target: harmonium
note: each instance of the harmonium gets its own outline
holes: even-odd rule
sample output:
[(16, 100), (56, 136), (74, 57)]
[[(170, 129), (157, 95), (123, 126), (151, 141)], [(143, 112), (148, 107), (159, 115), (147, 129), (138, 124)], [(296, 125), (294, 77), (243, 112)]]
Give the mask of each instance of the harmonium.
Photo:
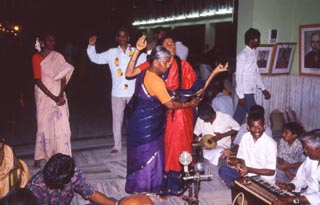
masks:
[(272, 185), (257, 175), (258, 176), (246, 177), (242, 177), (238, 179), (234, 180), (231, 190), (232, 194), (232, 199), (235, 205), (270, 205), (274, 199), (283, 196), (296, 196), (291, 192), (280, 189), (277, 185)]

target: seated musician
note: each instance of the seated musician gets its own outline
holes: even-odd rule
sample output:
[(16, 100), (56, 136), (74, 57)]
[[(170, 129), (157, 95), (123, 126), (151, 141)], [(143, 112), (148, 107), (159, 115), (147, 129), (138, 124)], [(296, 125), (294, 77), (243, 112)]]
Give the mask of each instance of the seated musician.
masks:
[(302, 142), (304, 150), (307, 156), (306, 160), (302, 164), (299, 168), (295, 177), (289, 184), (285, 183), (276, 183), (280, 188), (296, 192), (301, 192), (300, 196), (292, 197), (293, 196), (280, 197), (274, 200), (272, 204), (275, 205), (298, 204), (305, 204), (318, 205), (320, 201), (320, 165), (320, 129), (317, 129), (310, 132), (306, 133), (302, 136)]
[(299, 167), (305, 159), (305, 155), (303, 153), (303, 147), (299, 137), (303, 134), (304, 129), (299, 123), (295, 122), (290, 122), (285, 124), (283, 128), (283, 133), (278, 145), (277, 164), (277, 170), (276, 181), (285, 182), (289, 182), (294, 178), (297, 171)]
[(27, 183), (29, 179), (29, 173), (27, 165), (21, 160), (17, 158), (17, 157), (12, 149), (9, 145), (5, 144), (4, 139), (0, 139), (0, 185), (1, 183), (0, 190), (0, 197), (2, 197), (15, 188), (20, 188), (24, 187)]
[(231, 142), (231, 135), (235, 135), (240, 128), (240, 126), (230, 115), (220, 112), (215, 112), (210, 104), (204, 102), (199, 105), (198, 111), (198, 117), (195, 125), (194, 132), (194, 136), (197, 141), (201, 140), (201, 136), (212, 135), (212, 140), (217, 143), (217, 148), (208, 150), (204, 147), (203, 155), (208, 161), (214, 165), (218, 165), (219, 157), (221, 156), (221, 152), (226, 148), (230, 148)]
[[(242, 136), (248, 132), (250, 131), (247, 128), (247, 123), (243, 123), (240, 128), (233, 142), (232, 150), (235, 152), (237, 152), (238, 148), (242, 138)], [(258, 105), (254, 105), (250, 108), (249, 113), (249, 115), (253, 113), (257, 113), (263, 116), (264, 116), (265, 112), (264, 108), (262, 106)], [(272, 131), (270, 127), (271, 126), (266, 125), (265, 133), (269, 136), (272, 137)]]
[(234, 168), (225, 165), (220, 167), (219, 174), (225, 184), (230, 188), (231, 188), (234, 179), (239, 178), (243, 176), (261, 175), (261, 177), (272, 184), (276, 183), (275, 182), (276, 159), (277, 153), (277, 145), (275, 141), (264, 133), (266, 126), (264, 120), (264, 116), (255, 113), (249, 115), (247, 129), (250, 131), (243, 136), (238, 149), (237, 156), (240, 162)]

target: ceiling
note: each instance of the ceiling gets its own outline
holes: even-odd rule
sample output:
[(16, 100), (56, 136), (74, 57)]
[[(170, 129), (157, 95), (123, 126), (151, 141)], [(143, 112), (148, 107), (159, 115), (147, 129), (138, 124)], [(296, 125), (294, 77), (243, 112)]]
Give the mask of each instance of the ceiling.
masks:
[(195, 11), (199, 11), (210, 8), (222, 8), (233, 4), (233, 0), (0, 0), (0, 23), (15, 24), (21, 25), (25, 32), (31, 32), (36, 31), (48, 26), (55, 28), (61, 31), (66, 31), (67, 33), (74, 34), (85, 31), (90, 32), (108, 31), (120, 26), (131, 26), (134, 20), (140, 20), (154, 18), (161, 16), (167, 16), (178, 15), (182, 13), (189, 13)]

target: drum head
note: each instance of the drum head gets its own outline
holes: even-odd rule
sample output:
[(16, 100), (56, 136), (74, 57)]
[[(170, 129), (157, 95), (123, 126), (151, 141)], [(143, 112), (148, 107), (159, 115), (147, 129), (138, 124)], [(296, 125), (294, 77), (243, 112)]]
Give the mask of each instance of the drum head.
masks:
[(143, 194), (136, 194), (134, 195), (128, 196), (121, 199), (118, 204), (121, 205), (154, 205), (153, 201), (147, 196)]
[(204, 135), (202, 141), (203, 139), (202, 143), (203, 141), (203, 148), (207, 150), (215, 149), (217, 145), (217, 143), (214, 139), (214, 136), (212, 135), (206, 134), (208, 135)]

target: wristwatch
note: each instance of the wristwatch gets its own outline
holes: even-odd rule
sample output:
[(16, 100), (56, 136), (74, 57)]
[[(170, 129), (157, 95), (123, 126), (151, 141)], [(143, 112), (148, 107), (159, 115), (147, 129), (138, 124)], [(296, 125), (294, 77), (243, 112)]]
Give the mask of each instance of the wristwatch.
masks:
[(293, 204), (299, 204), (300, 202), (298, 198), (299, 197), (294, 197), (293, 200)]

